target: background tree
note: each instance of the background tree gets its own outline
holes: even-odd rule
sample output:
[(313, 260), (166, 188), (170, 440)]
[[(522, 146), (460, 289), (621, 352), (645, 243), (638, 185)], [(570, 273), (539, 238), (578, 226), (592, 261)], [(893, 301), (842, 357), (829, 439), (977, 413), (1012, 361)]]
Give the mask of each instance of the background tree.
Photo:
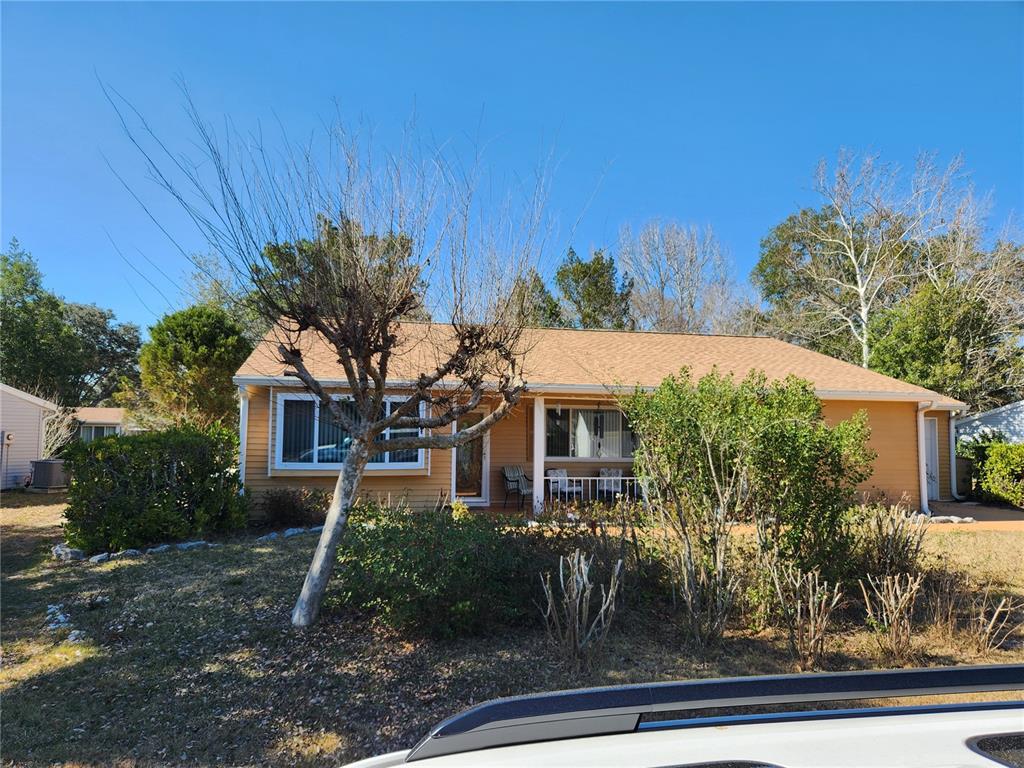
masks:
[(633, 282), (627, 275), (619, 280), (614, 257), (600, 249), (594, 252), (590, 260), (584, 262), (571, 247), (565, 259), (556, 271), (555, 280), (565, 307), (568, 323), (579, 328), (632, 329), (633, 325), (630, 313), (630, 306)]
[(529, 325), (537, 327), (566, 327), (568, 324), (563, 314), (561, 306), (557, 298), (553, 295), (536, 269), (531, 268), (523, 280), (523, 289), (526, 293), (527, 319)]
[(908, 299), (878, 319), (874, 334), (877, 339), (872, 350), (871, 367), (883, 373), (951, 396), (968, 403), (977, 411), (1019, 399), (1024, 383), (1024, 350), (1021, 346), (1021, 326), (1006, 325), (985, 301), (963, 286), (933, 284), (927, 281)]
[(697, 227), (653, 221), (644, 226), (636, 236), (627, 226), (620, 234), (619, 255), (622, 266), (633, 282), (630, 310), (636, 327), (642, 330), (691, 333), (722, 333), (733, 329), (738, 304), (726, 254), (710, 226), (700, 231)]
[(230, 379), (252, 350), (252, 344), (245, 338), (242, 327), (221, 308), (208, 305), (198, 305), (164, 316), (150, 331), (150, 340), (143, 345), (140, 355), (141, 384), (156, 413), (172, 421), (206, 427), (218, 422), (230, 424), (237, 414), (236, 390)]
[(67, 303), (43, 287), (43, 276), (33, 259), (14, 238), (6, 251), (0, 254), (0, 324), (4, 330), (0, 337), (0, 371), (5, 382), (24, 390), (43, 393), (71, 407), (98, 404), (111, 396), (120, 377), (136, 375), (135, 359), (139, 346), (139, 332), (136, 326), (127, 323), (117, 324), (112, 312), (95, 306)]
[[(322, 145), (286, 145), (280, 153), (265, 151), (261, 142), (233, 141), (231, 155), (190, 106), (202, 162), (179, 160), (127, 106), (118, 111), (122, 122), (153, 176), (183, 207), (232, 274), (244, 276), (262, 316), (272, 327), (276, 356), (319, 403), (321, 415), (350, 436), (324, 527), (291, 619), (297, 627), (315, 622), (355, 494), (371, 453), (424, 448), (452, 448), (480, 437), (517, 404), (525, 388), (521, 366), (529, 343), (523, 332), (528, 314), (524, 279), (541, 245), (539, 224), (543, 206), (543, 178), (518, 198), (488, 202), (477, 195), (480, 174), (436, 152), (421, 153), (415, 140), (404, 144), (405, 154), (378, 153), (340, 125), (330, 128)], [(320, 337), (343, 370), (347, 385), (343, 402), (305, 359), (312, 335)], [(405, 400), (385, 408), (390, 370), (397, 355), (404, 359)], [(451, 425), (486, 402), (490, 411), (472, 426), (452, 430)], [(443, 325), (410, 323), (406, 319), (425, 310), (450, 322)], [(421, 372), (409, 377), (410, 365)]]
[(913, 178), (906, 185), (897, 167), (880, 163), (870, 155), (859, 161), (843, 151), (831, 176), (824, 162), (819, 166), (815, 187), (824, 204), (820, 209), (806, 209), (787, 219), (762, 241), (762, 255), (751, 277), (769, 306), (766, 321), (776, 332), (867, 367), (871, 356), (871, 326), (873, 319), (906, 296), (925, 270), (922, 243), (957, 226), (962, 198), (953, 193), (960, 166), (956, 160), (938, 174), (928, 156), (920, 156)]

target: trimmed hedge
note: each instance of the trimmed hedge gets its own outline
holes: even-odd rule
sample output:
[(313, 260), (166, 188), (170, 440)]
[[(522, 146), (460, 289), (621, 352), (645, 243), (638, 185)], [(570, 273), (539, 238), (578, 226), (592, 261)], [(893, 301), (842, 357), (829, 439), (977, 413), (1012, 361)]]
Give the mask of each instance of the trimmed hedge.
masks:
[(69, 498), (64, 527), (70, 545), (90, 552), (111, 551), (244, 527), (247, 513), (236, 470), (237, 436), (229, 430), (217, 426), (206, 431), (185, 427), (133, 435), (108, 437), (89, 443), (76, 442), (67, 448), (64, 461), (70, 475)]
[(980, 469), (980, 484), (983, 491), (991, 498), (1024, 508), (1024, 444), (994, 443), (989, 446), (984, 463)]

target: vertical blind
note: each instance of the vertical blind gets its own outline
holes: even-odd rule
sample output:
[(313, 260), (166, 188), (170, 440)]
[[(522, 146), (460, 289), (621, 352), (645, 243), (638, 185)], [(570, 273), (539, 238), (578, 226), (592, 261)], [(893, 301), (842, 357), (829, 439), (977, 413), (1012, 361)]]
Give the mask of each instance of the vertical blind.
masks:
[(552, 457), (599, 458), (628, 458), (632, 456), (634, 437), (621, 411), (608, 409), (587, 409), (563, 408), (560, 412), (556, 409), (547, 409), (546, 455)]

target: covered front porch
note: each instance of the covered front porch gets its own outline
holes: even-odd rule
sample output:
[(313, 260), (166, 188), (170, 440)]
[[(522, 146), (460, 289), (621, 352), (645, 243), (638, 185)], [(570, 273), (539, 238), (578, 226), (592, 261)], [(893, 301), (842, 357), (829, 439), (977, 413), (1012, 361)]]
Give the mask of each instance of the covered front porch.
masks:
[[(614, 502), (619, 498), (640, 498), (642, 491), (633, 471), (634, 437), (614, 398), (539, 394), (528, 398), (480, 440), (456, 450), (452, 464), (452, 497), (474, 507), (511, 511), (519, 509), (536, 513), (557, 506)], [(484, 410), (466, 416), (457, 427), (462, 428), (483, 416)]]

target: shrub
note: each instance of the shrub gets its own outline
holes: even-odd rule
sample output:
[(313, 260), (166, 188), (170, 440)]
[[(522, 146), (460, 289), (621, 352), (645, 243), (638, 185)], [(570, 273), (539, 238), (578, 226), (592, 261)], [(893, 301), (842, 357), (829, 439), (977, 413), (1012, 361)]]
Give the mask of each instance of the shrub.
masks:
[(338, 556), (340, 597), (343, 603), (374, 612), (379, 619), (393, 627), (444, 637), (479, 632), (532, 615), (537, 569), (522, 531), (503, 529), (484, 517), (455, 517), (443, 507), (427, 512), (415, 512), (405, 507), (388, 508), (365, 502), (356, 506)]
[(920, 553), (926, 529), (924, 517), (912, 513), (904, 504), (890, 505), (872, 504), (855, 507), (851, 512), (854, 522), (859, 575), (885, 576), (900, 573), (918, 574), (920, 568)]
[(868, 575), (867, 581), (870, 593), (864, 582), (860, 582), (868, 617), (868, 624), (874, 632), (881, 651), (887, 659), (898, 664), (905, 663), (912, 655), (912, 622), (915, 602), (923, 580), (922, 576), (912, 576), (908, 574), (896, 574), (876, 578)]
[(778, 603), (787, 630), (790, 650), (802, 672), (817, 667), (824, 656), (829, 625), (832, 613), (842, 601), (842, 593), (839, 584), (832, 585), (821, 578), (817, 572), (803, 573), (793, 565), (779, 563), (776, 559), (771, 570)]
[(330, 493), (322, 489), (298, 488), (274, 488), (263, 493), (260, 499), (260, 507), (264, 520), (269, 526), (277, 528), (306, 526), (323, 524), (330, 501)]
[(962, 438), (957, 442), (956, 449), (957, 456), (968, 460), (971, 466), (970, 481), (970, 490), (972, 497), (987, 498), (987, 493), (981, 488), (981, 479), (989, 448), (993, 445), (1006, 443), (1006, 436), (999, 430), (984, 427), (979, 433), (972, 436)]
[(71, 477), (64, 529), (70, 544), (89, 552), (115, 550), (238, 528), (246, 523), (246, 513), (236, 469), (237, 439), (232, 431), (216, 426), (204, 432), (188, 426), (164, 431), (104, 438), (90, 443), (77, 442), (67, 448), (65, 459)]
[(984, 462), (980, 470), (980, 484), (983, 491), (991, 498), (1024, 508), (1024, 444), (995, 443), (989, 446)]
[(558, 591), (553, 587), (550, 573), (540, 574), (545, 600), (543, 614), (549, 637), (556, 646), (564, 659), (575, 670), (589, 670), (599, 654), (610, 629), (615, 611), (622, 561), (616, 563), (607, 590), (602, 582), (600, 598), (595, 601), (592, 597), (594, 583), (589, 573), (594, 557), (588, 557), (577, 549), (570, 556), (559, 558)]

